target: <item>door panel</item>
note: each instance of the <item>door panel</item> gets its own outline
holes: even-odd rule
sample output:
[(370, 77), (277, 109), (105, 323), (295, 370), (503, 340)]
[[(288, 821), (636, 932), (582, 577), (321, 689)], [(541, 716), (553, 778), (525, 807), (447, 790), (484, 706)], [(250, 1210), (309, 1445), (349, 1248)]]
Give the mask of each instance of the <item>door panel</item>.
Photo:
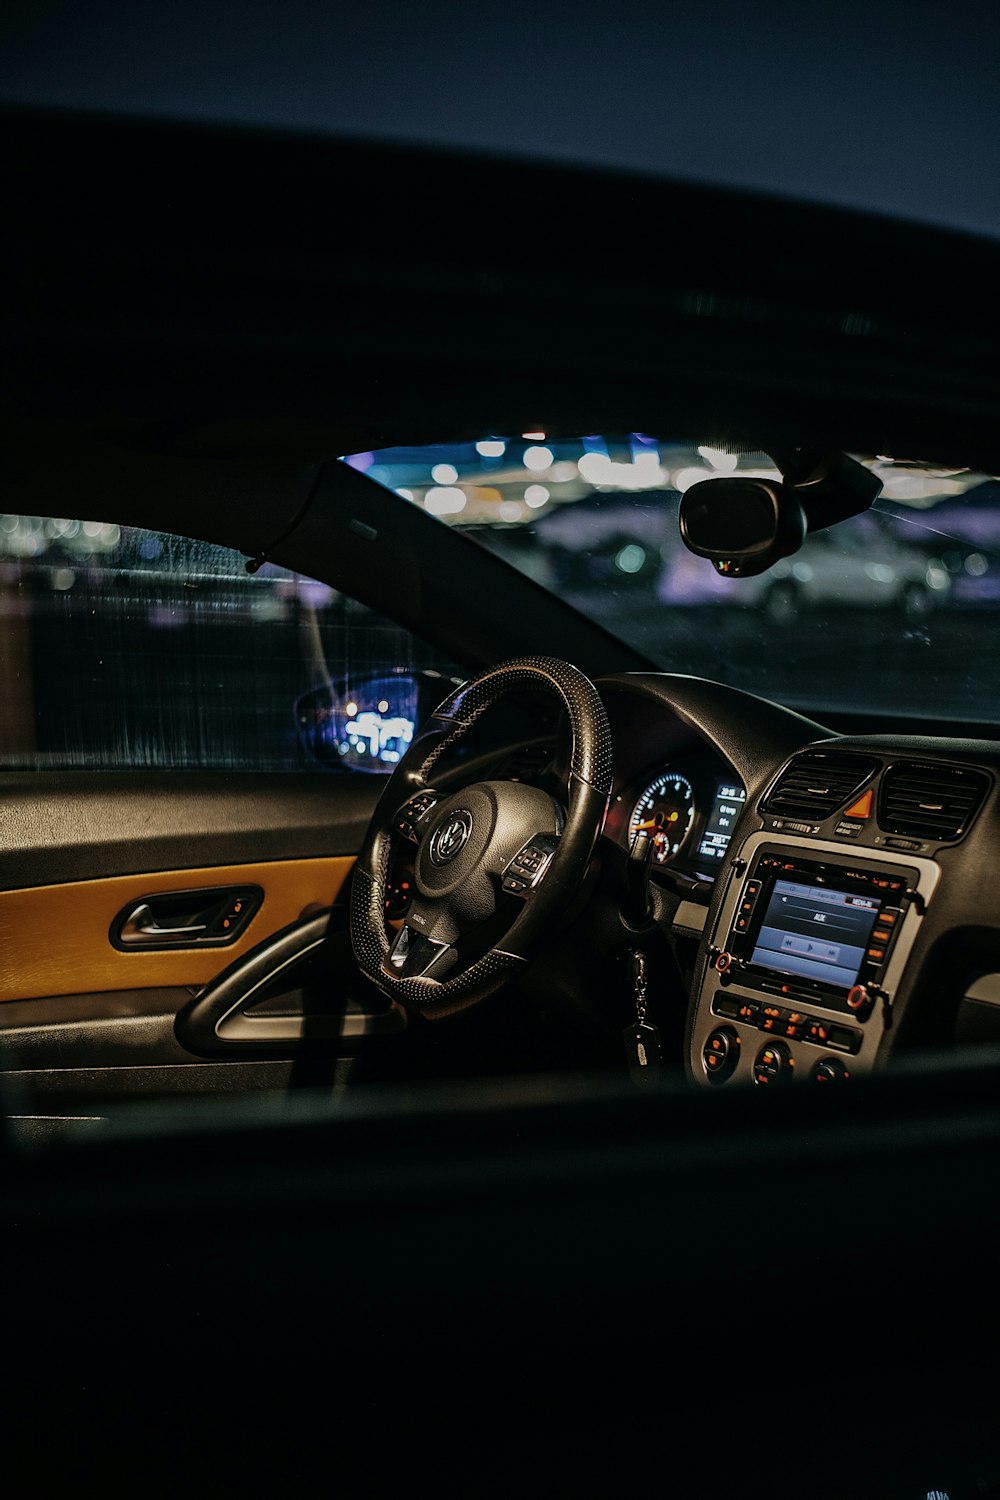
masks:
[[(301, 917), (310, 908), (329, 907), (337, 897), (353, 861), (350, 856), (188, 869), (35, 887), (25, 890), (0, 892), (0, 1001), (100, 992), (201, 985), (261, 940)], [(237, 940), (224, 948), (210, 947), (128, 952), (112, 946), (109, 933), (117, 914), (128, 904), (137, 904), (156, 894), (230, 885), (256, 885), (264, 892), (261, 905)]]
[[(17, 1130), (52, 1129), (84, 1112), (100, 1114), (112, 1100), (154, 1100), (175, 1094), (272, 1091), (292, 1087), (303, 1071), (302, 1062), (238, 1060), (211, 1062), (188, 1053), (174, 1035), (175, 1014), (198, 991), (239, 956), (310, 911), (328, 908), (338, 901), (384, 778), (343, 774), (78, 773), (8, 773), (0, 779), (0, 1068), (0, 1091)], [(264, 900), (236, 941), (224, 946), (125, 952), (111, 945), (110, 927), (127, 903), (165, 892), (240, 885), (259, 886)], [(326, 1074), (332, 1082), (350, 1063), (327, 1056)], [(343, 994), (351, 980), (345, 966)], [(331, 981), (340, 992), (339, 969)]]

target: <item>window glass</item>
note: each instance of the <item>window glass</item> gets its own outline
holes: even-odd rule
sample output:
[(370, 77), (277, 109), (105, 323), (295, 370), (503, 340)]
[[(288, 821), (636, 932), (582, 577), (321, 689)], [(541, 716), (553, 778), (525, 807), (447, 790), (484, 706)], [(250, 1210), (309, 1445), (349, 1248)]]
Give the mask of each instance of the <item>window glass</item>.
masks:
[(554, 437), (537, 432), (465, 443), (354, 454), (346, 461), (505, 559), (667, 670), (707, 676), (815, 712), (868, 712), (1000, 722), (1000, 669), (993, 651), (970, 649), (971, 637), (983, 641), (1000, 606), (1000, 482), (980, 472), (881, 455), (861, 458), (883, 483), (872, 510), (807, 537), (801, 550), (756, 577), (726, 579), (682, 544), (677, 523), (681, 497), (693, 483), (728, 474), (780, 479), (772, 458), (762, 452), (728, 451), (704, 441), (631, 434)]
[(289, 770), (342, 763), (345, 768), (389, 770), (404, 746), (418, 697), (405, 674), (428, 669), (453, 677), (457, 670), (398, 626), (327, 586), (268, 563), (251, 575), (241, 554), (197, 541), (99, 522), (6, 515), (0, 517), (0, 764), (8, 768)]

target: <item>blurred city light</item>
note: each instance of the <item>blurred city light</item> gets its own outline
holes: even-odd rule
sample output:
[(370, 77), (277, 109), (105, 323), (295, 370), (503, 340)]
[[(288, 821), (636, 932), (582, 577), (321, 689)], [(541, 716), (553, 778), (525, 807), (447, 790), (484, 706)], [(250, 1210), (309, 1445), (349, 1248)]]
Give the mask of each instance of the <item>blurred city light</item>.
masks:
[(467, 508), (467, 496), (462, 489), (455, 487), (442, 487), (436, 486), (427, 490), (423, 502), (426, 510), (439, 517), (458, 514)]
[(524, 467), (534, 472), (541, 472), (551, 467), (554, 461), (554, 455), (551, 449), (545, 446), (533, 446), (526, 449), (523, 458)]
[(645, 550), (640, 544), (630, 543), (623, 547), (615, 556), (615, 563), (619, 570), (628, 575), (633, 575), (639, 573), (645, 564), (647, 555)]
[(735, 471), (738, 465), (738, 455), (706, 445), (701, 445), (698, 449), (699, 455), (715, 470), (722, 473), (731, 473)]

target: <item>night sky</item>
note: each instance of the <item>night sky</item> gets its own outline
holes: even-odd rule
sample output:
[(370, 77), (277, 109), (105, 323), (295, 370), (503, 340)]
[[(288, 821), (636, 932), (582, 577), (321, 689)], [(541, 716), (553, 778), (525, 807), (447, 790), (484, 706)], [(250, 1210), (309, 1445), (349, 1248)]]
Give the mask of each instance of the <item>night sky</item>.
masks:
[[(0, 100), (231, 121), (451, 144), (621, 166), (857, 206), (1000, 235), (1000, 5), (955, 0), (953, 4), (793, 3), (682, 5), (494, 0), (459, 5), (422, 0), (357, 0), (351, 5), (294, 0), (95, 4), (35, 0), (7, 5), (0, 28)], [(554, 204), (554, 224), (569, 207)]]

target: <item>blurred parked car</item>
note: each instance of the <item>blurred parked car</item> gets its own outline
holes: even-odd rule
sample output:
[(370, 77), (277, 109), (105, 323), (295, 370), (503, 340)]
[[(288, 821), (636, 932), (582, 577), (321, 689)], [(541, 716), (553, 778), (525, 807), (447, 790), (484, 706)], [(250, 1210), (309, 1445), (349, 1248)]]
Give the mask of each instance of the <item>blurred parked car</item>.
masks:
[(880, 515), (869, 511), (839, 524), (835, 529), (810, 533), (799, 552), (774, 564), (766, 573), (739, 580), (736, 592), (731, 581), (721, 577), (707, 561), (678, 546), (666, 562), (656, 590), (660, 601), (673, 607), (731, 603), (758, 605), (771, 622), (781, 627), (795, 622), (805, 609), (896, 609), (908, 622), (917, 623), (948, 601), (952, 580), (943, 562), (893, 535)]

